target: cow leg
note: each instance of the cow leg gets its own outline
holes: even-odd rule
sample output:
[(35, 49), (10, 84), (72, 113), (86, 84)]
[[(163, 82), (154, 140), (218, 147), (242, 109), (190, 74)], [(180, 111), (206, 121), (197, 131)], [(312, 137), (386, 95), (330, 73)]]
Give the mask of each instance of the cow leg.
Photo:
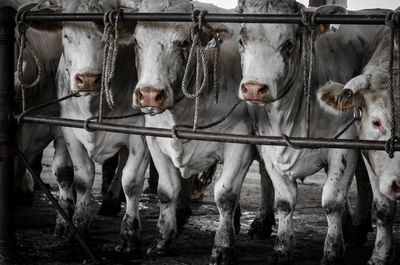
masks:
[[(14, 160), (15, 162), (14, 166), (15, 184), (15, 196), (17, 205), (28, 206), (32, 205), (33, 203), (34, 191), (34, 182), (32, 177), (26, 169), (22, 162), (19, 158), (15, 158)], [(28, 160), (30, 160), (29, 157)]]
[(358, 154), (356, 151), (340, 150), (329, 150), (327, 180), (324, 186), (322, 196), (322, 206), (326, 214), (328, 222), (328, 229), (324, 247), (324, 253), (321, 264), (343, 264), (344, 248), (344, 244), (342, 228), (342, 216), (345, 210), (347, 201), (347, 196), (355, 170), (355, 166), (358, 158)]
[[(121, 180), (122, 172), (126, 164), (129, 154), (127, 148), (122, 148), (116, 155), (117, 160), (117, 164), (114, 168), (114, 172), (111, 183), (109, 184), (108, 189), (105, 195), (104, 195), (101, 208), (99, 210), (98, 214), (104, 216), (114, 216), (120, 212), (121, 206)], [(111, 158), (111, 160), (115, 160), (115, 156)], [(103, 180), (104, 178), (104, 170), (103, 171)], [(102, 168), (104, 169), (104, 163)], [(115, 171), (115, 167), (118, 169)]]
[(248, 145), (229, 144), (225, 144), (224, 149), (224, 161), (222, 174), (215, 184), (214, 193), (215, 201), (219, 211), (220, 217), (220, 221), (214, 240), (214, 244), (210, 260), (210, 265), (231, 264), (236, 264), (236, 246), (235, 239), (234, 216), (239, 200), (242, 184), (252, 161), (251, 149)]
[[(72, 164), (64, 139), (61, 137), (59, 137), (54, 139), (54, 145), (55, 149), (52, 170), (57, 182), (59, 189), (59, 203), (63, 210), (71, 217), (73, 213), (73, 204), (74, 202), (72, 186), (74, 177), (74, 173)], [(55, 237), (60, 237), (68, 233), (69, 230), (67, 222), (64, 220), (60, 214), (58, 214), (56, 220), (56, 224), (54, 234)]]
[(75, 210), (72, 219), (73, 223), (80, 231), (83, 235), (87, 236), (89, 228), (90, 222), (91, 198), (91, 191), (94, 180), (95, 173), (95, 169), (93, 161), (89, 157), (85, 148), (74, 136), (74, 134), (70, 128), (63, 128), (63, 134), (66, 141), (69, 153), (73, 163), (74, 173), (74, 187), (76, 191), (76, 197)]
[(179, 196), (181, 188), (181, 178), (180, 173), (169, 158), (164, 154), (155, 141), (155, 137), (147, 137), (147, 143), (157, 170), (159, 174), (159, 178), (157, 191), (160, 202), (160, 213), (157, 225), (157, 232), (155, 244), (147, 250), (147, 254), (152, 255), (165, 255), (168, 251), (171, 239), (177, 232), (177, 224), (176, 211), (178, 206)]
[(349, 226), (350, 230), (344, 230), (344, 238), (346, 243), (357, 246), (362, 246), (367, 240), (368, 233), (372, 231), (371, 215), (372, 207), (372, 198), (373, 196), (370, 182), (368, 176), (368, 172), (366, 168), (365, 164), (361, 155), (359, 157), (355, 174), (356, 178), (357, 190), (357, 204), (355, 213), (353, 216), (352, 224)]
[(270, 260), (269, 264), (292, 264), (294, 260), (293, 253), (294, 255), (294, 246), (293, 215), (297, 201), (297, 195), (298, 189), (296, 180), (292, 180), (285, 176), (280, 175), (273, 170), (271, 170), (270, 175), (275, 191), (275, 199), (279, 222), (277, 235), (272, 256)]
[(261, 177), (261, 199), (259, 208), (255, 219), (252, 223), (249, 230), (248, 235), (252, 238), (262, 239), (269, 238), (272, 232), (272, 226), (275, 225), (274, 206), (274, 190), (272, 182), (265, 168), (264, 162), (259, 161), (259, 170)]
[[(122, 185), (126, 200), (126, 211), (121, 224), (120, 236), (122, 243), (116, 247), (116, 251), (129, 253), (138, 249), (140, 244), (140, 228), (139, 205), (139, 200), (142, 193), (145, 175), (146, 170), (149, 164), (150, 156), (148, 152), (142, 136), (131, 136), (131, 143), (135, 143), (130, 146), (128, 158), (122, 173)], [(121, 149), (120, 156), (125, 156), (124, 152)], [(137, 144), (142, 141), (142, 144)]]
[(392, 259), (394, 258), (393, 231), (393, 224), (396, 211), (396, 202), (389, 199), (379, 192), (379, 184), (378, 179), (373, 172), (370, 167), (366, 160), (366, 164), (373, 193), (373, 200), (374, 208), (376, 213), (377, 221), (377, 230), (374, 248), (372, 254), (372, 255), (367, 264), (370, 265), (382, 265), (391, 264)]
[(149, 174), (148, 182), (148, 186), (143, 192), (143, 193), (150, 194), (157, 194), (157, 190), (159, 175), (152, 159), (150, 159)]

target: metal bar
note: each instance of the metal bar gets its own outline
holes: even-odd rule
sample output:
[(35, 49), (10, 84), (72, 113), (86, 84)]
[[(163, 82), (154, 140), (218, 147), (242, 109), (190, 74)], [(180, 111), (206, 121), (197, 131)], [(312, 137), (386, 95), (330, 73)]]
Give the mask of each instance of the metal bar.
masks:
[[(225, 142), (247, 144), (265, 145), (288, 146), (281, 136), (261, 136), (249, 135), (227, 134), (201, 131), (181, 130), (177, 130), (177, 136), (183, 139), (197, 140), (206, 141)], [(385, 141), (375, 141), (352, 139), (335, 139), (313, 138), (306, 138), (294, 137), (288, 139), (297, 146), (304, 148), (332, 148), (347, 149), (370, 150), (385, 150)], [(149, 136), (172, 138), (171, 130), (167, 129), (133, 126), (129, 126), (117, 124), (105, 123), (91, 122), (86, 126), (90, 130), (95, 130), (127, 134), (133, 134)], [(78, 128), (84, 128), (84, 121), (80, 120), (68, 119), (45, 116), (35, 115), (33, 116), (26, 116), (21, 119), (21, 122), (33, 123)], [(400, 143), (395, 143), (395, 150), (400, 152)]]
[(15, 249), (15, 242), (13, 209), (14, 177), (15, 137), (15, 123), (11, 115), (14, 109), (14, 53), (14, 22), (15, 10), (8, 7), (0, 8), (0, 264), (6, 263), (13, 253)]
[(37, 180), (40, 185), (41, 189), (42, 189), (58, 212), (62, 217), (68, 224), (73, 231), (76, 238), (84, 249), (95, 263), (99, 263), (99, 261), (91, 250), (86, 242), (80, 232), (73, 223), (71, 219), (67, 214), (62, 208), (54, 197), (51, 193), (46, 184), (45, 184), (37, 173), (31, 166), (29, 162), (19, 149), (17, 149), (17, 154), (20, 159), (23, 163), (32, 176)]
[[(302, 24), (301, 15), (295, 14), (210, 14), (205, 15), (205, 22), (212, 22), (239, 23), (274, 23), (297, 24)], [(29, 22), (50, 21), (58, 21), (81, 22), (87, 21), (102, 22), (103, 20), (103, 13), (73, 13), (51, 14), (27, 12), (24, 19)], [(375, 15), (319, 15), (315, 18), (316, 23), (325, 24), (353, 24), (384, 25), (386, 16), (381, 14), (377, 14)], [(125, 13), (120, 19), (123, 21), (151, 21), (174, 22), (192, 22), (191, 14), (187, 13)]]

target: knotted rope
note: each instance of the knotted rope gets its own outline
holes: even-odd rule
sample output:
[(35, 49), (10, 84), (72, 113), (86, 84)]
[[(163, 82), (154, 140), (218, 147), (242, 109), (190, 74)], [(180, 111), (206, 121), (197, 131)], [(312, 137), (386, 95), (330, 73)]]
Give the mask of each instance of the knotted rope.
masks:
[[(204, 17), (207, 13), (207, 11), (193, 10), (192, 17), (193, 25), (191, 31), (192, 42), (182, 82), (182, 93), (188, 98), (195, 99), (194, 117), (193, 126), (194, 132), (198, 127), (200, 97), (209, 82), (209, 72), (207, 59), (205, 51), (203, 47), (209, 42), (204, 37), (203, 27), (205, 27), (213, 34), (213, 38), (215, 42), (215, 53), (213, 67), (213, 81), (214, 101), (215, 105), (218, 101), (218, 64), (220, 52), (220, 45), (222, 41), (218, 36), (218, 33), (209, 25), (204, 21)], [(194, 73), (196, 73), (195, 84), (195, 91), (192, 93), (188, 91), (188, 87), (192, 80)], [(175, 139), (177, 139), (175, 131), (176, 126), (174, 126), (172, 130)], [(178, 140), (182, 142), (188, 142), (181, 139)]]
[[(43, 69), (39, 56), (30, 41), (26, 37), (26, 32), (28, 28), (28, 24), (24, 22), (25, 11), (19, 11), (15, 17), (16, 27), (15, 33), (17, 49), (17, 77), (20, 82), (21, 86), (22, 109), (23, 113), (26, 109), (26, 105), (25, 90), (33, 87), (37, 85), (40, 81), (42, 75)], [(37, 70), (37, 76), (32, 83), (28, 83), (24, 80), (23, 65), (23, 55), (25, 47), (28, 48), (35, 62)]]
[(314, 55), (315, 51), (314, 47), (316, 38), (317, 26), (315, 22), (316, 12), (301, 10), (302, 20), (303, 25), (302, 44), (302, 57), (304, 65), (303, 72), (303, 87), (306, 98), (306, 110), (307, 132), (307, 137), (310, 137), (310, 127), (311, 105), (311, 94), (313, 83)]
[(114, 102), (111, 84), (112, 79), (114, 78), (116, 65), (116, 61), (118, 53), (118, 41), (119, 37), (118, 28), (119, 20), (123, 13), (122, 8), (117, 10), (110, 10), (106, 12), (103, 19), (104, 25), (103, 39), (102, 40), (105, 44), (103, 57), (102, 81), (101, 85), (98, 122), (102, 122), (103, 101), (104, 93), (106, 98), (107, 103), (110, 109), (114, 109)]
[[(399, 139), (396, 135), (396, 118), (394, 96), (394, 79), (393, 75), (394, 59), (395, 55), (394, 54), (394, 49), (395, 37), (397, 33), (399, 39), (400, 39), (400, 9), (396, 9), (396, 10), (387, 14), (385, 22), (387, 26), (389, 26), (391, 30), (390, 39), (390, 57), (388, 70), (389, 74), (389, 96), (391, 107), (391, 137), (386, 143), (385, 150), (388, 154), (390, 158), (394, 157), (395, 142)], [(398, 71), (400, 71), (400, 44), (399, 40), (398, 58)], [(400, 72), (399, 73), (398, 81), (399, 89), (400, 92)]]

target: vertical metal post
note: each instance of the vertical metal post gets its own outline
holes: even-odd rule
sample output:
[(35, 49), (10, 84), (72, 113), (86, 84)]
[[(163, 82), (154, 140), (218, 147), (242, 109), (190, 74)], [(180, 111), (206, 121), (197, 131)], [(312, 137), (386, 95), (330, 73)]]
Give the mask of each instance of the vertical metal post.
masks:
[(15, 233), (14, 235), (13, 212), (14, 204), (13, 195), (14, 187), (13, 183), (14, 179), (15, 135), (15, 123), (12, 118), (14, 107), (14, 22), (15, 10), (9, 7), (0, 8), (0, 264), (7, 263), (7, 260), (15, 249)]

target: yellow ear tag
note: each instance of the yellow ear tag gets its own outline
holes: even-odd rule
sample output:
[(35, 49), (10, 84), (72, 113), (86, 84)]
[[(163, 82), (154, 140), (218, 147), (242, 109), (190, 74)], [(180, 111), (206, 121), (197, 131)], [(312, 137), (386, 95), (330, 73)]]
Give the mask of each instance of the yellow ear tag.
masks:
[(323, 34), (324, 33), (329, 30), (329, 24), (323, 25), (322, 23), (321, 26), (320, 24), (316, 30), (316, 34), (319, 35)]

